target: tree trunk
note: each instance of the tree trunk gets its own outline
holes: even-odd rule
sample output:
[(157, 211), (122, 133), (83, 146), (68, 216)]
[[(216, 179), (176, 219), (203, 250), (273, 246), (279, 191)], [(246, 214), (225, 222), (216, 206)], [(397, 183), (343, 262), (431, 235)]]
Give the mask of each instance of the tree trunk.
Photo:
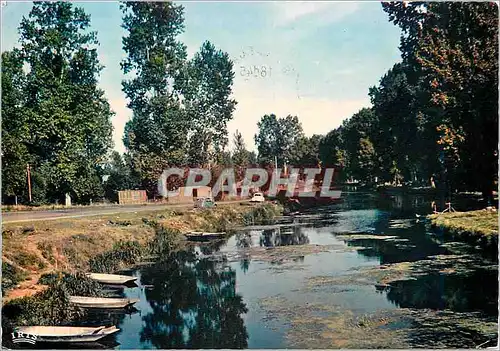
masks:
[(485, 204), (485, 206), (491, 206), (495, 205), (496, 206), (494, 203), (493, 189), (489, 184), (485, 184), (483, 187), (482, 192), (482, 197)]

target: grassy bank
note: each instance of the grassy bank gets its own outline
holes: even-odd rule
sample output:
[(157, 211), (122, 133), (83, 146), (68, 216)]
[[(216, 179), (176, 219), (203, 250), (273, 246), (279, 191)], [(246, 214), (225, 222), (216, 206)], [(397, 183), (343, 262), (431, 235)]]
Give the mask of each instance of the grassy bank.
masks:
[(182, 234), (189, 231), (229, 231), (234, 227), (273, 217), (281, 213), (281, 207), (269, 204), (261, 206), (230, 205), (207, 211), (193, 210), (166, 210), (91, 217), (53, 221), (41, 221), (29, 226), (14, 223), (3, 225), (3, 270), (2, 289), (5, 293), (4, 301), (37, 293), (46, 287), (37, 283), (42, 274), (60, 271), (73, 273), (91, 270), (105, 272), (115, 271), (133, 263), (149, 253), (149, 248), (152, 244), (173, 249), (181, 248), (185, 240)]
[[(2, 309), (2, 327), (4, 336), (9, 336), (14, 326), (27, 325), (68, 325), (85, 318), (85, 310), (72, 306), (69, 302), (70, 295), (106, 297), (106, 293), (99, 284), (89, 279), (84, 275), (84, 271), (111, 272), (134, 265), (145, 259), (164, 258), (188, 245), (182, 233), (189, 231), (231, 231), (238, 226), (250, 224), (268, 222), (282, 213), (282, 208), (276, 205), (266, 204), (254, 206), (235, 205), (209, 210), (157, 211), (139, 215), (128, 213), (118, 216), (105, 216), (98, 218), (41, 222), (28, 228), (21, 226), (7, 226), (4, 230), (2, 290), (7, 293)], [(8, 337), (3, 340), (4, 346), (10, 344)]]
[(458, 240), (467, 242), (487, 248), (496, 248), (498, 244), (498, 212), (490, 210), (477, 210), (479, 211), (459, 212), (449, 212), (441, 214), (434, 214), (429, 216), (432, 227), (443, 230), (445, 234), (451, 235)]

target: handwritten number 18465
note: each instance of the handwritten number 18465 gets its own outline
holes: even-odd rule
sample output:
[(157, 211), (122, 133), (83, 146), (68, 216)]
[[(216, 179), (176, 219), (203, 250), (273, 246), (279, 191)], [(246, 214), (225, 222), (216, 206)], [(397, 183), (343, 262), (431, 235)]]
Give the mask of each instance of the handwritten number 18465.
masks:
[(263, 78), (267, 77), (271, 75), (271, 67), (264, 65), (260, 66), (255, 65), (251, 66), (240, 66), (240, 75), (248, 78), (252, 77), (257, 78)]

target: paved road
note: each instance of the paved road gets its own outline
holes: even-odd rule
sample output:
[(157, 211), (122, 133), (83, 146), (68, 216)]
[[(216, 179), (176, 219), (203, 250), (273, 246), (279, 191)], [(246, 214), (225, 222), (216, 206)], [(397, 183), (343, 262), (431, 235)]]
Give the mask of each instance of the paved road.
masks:
[[(60, 210), (30, 211), (2, 212), (2, 223), (6, 224), (11, 223), (16, 223), (42, 221), (85, 217), (117, 214), (121, 213), (138, 212), (153, 211), (166, 209), (185, 208), (192, 208), (193, 204), (162, 204), (152, 205), (134, 205), (120, 206), (118, 205), (86, 207), (78, 207)], [(245, 202), (249, 200), (235, 200), (233, 201), (217, 202), (218, 205), (224, 205)]]

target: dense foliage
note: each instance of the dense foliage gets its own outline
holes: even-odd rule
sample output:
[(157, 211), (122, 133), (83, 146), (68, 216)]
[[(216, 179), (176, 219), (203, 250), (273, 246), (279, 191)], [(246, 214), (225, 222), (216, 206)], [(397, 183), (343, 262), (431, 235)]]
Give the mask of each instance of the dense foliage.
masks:
[(99, 73), (103, 67), (98, 62), (96, 33), (90, 31), (90, 18), (83, 10), (67, 2), (35, 2), (29, 16), (23, 19), (19, 28), (21, 48), (2, 53), (2, 170), (3, 200), (16, 195), (25, 202), (28, 198), (27, 177), (27, 163), (31, 168), (34, 203), (51, 202), (63, 199), (68, 192), (78, 202), (85, 202), (102, 195), (100, 164), (111, 146), (112, 125), (110, 119), (113, 114), (102, 90), (97, 87)]
[(335, 166), (343, 169), (343, 177), (369, 184), (389, 182), (414, 186), (436, 186), (449, 194), (458, 191), (482, 191), (484, 199), (491, 201), (497, 179), (498, 113), (498, 5), (492, 3), (434, 2), (396, 2), (382, 4), (383, 10), (388, 13), (390, 21), (402, 29), (401, 45), (402, 61), (394, 65), (369, 92), (373, 107), (362, 109), (325, 136), (308, 142), (303, 139), (300, 123), (283, 127), (284, 120), (272, 115), (263, 116), (259, 124), (259, 131), (255, 138), (258, 147), (260, 161), (271, 164), (277, 156), (280, 167), (286, 158), (290, 164), (303, 165), (318, 158), (324, 166)]
[(293, 157), (294, 147), (298, 140), (304, 137), (302, 126), (297, 117), (289, 115), (283, 118), (279, 118), (274, 114), (270, 114), (262, 117), (258, 124), (258, 132), (254, 137), (258, 152), (258, 158), (261, 164), (274, 165), (276, 161), (280, 167), (286, 162), (291, 162)]
[(30, 163), (33, 203), (56, 202), (69, 192), (77, 203), (85, 203), (102, 196), (116, 202), (118, 190), (138, 188), (146, 189), (150, 197), (157, 196), (157, 179), (166, 167), (208, 167), (217, 175), (223, 167), (236, 167), (238, 181), (249, 164), (313, 167), (319, 165), (342, 168), (342, 178), (369, 184), (386, 183), (436, 187), (449, 194), (458, 191), (482, 191), (484, 198), (490, 201), (497, 181), (498, 111), (498, 5), (493, 3), (436, 2), (383, 2), (382, 6), (390, 21), (401, 28), (401, 62), (395, 64), (369, 92), (372, 106), (360, 110), (326, 135), (305, 136), (298, 116), (279, 117), (268, 113), (260, 119), (254, 140), (258, 151), (258, 156), (248, 151), (239, 131), (233, 137), (233, 148), (229, 152), (227, 124), (232, 118), (237, 103), (232, 97), (234, 74), (231, 57), (206, 40), (192, 58), (188, 57), (186, 47), (179, 39), (184, 30), (184, 8), (171, 2), (125, 2), (121, 4), (125, 34), (122, 43), (126, 56), (120, 65), (127, 79), (121, 83), (134, 117), (126, 124), (123, 140), (127, 150), (126, 154), (110, 153), (112, 128), (110, 119), (113, 114), (97, 83), (102, 66), (98, 62), (96, 34), (90, 30), (90, 18), (83, 10), (66, 2), (36, 3), (27, 18), (23, 18), (19, 30), (21, 47), (2, 53), (2, 201), (12, 203), (15, 195), (22, 204), (27, 202), (27, 165)]
[[(410, 89), (397, 95), (404, 96), (411, 118), (403, 119), (402, 127), (410, 133), (416, 133), (417, 145), (409, 144), (406, 149), (419, 149), (417, 155), (429, 168), (426, 173), (428, 177), (434, 174), (451, 190), (482, 190), (484, 196), (490, 199), (497, 173), (498, 121), (498, 5), (494, 3), (434, 3), (413, 2), (409, 3), (382, 3), (383, 8), (389, 15), (389, 19), (403, 30), (401, 48), (405, 73), (409, 82)], [(409, 158), (415, 158), (411, 151), (407, 151)], [(424, 139), (424, 143), (419, 145), (419, 139)]]
[(231, 97), (234, 74), (232, 62), (229, 58), (228, 54), (219, 50), (209, 41), (204, 42), (192, 59), (188, 60), (185, 45), (177, 39), (184, 29), (183, 7), (169, 2), (124, 2), (122, 8), (124, 13), (123, 26), (128, 33), (123, 39), (123, 48), (127, 55), (122, 64), (123, 72), (132, 77), (123, 82), (123, 90), (129, 100), (129, 107), (133, 112), (133, 118), (126, 124), (124, 142), (131, 159), (131, 166), (140, 176), (144, 188), (153, 196), (157, 193), (156, 181), (164, 169), (169, 166), (206, 166), (213, 162), (224, 163), (224, 149), (227, 144), (227, 122), (231, 119), (236, 103)]

